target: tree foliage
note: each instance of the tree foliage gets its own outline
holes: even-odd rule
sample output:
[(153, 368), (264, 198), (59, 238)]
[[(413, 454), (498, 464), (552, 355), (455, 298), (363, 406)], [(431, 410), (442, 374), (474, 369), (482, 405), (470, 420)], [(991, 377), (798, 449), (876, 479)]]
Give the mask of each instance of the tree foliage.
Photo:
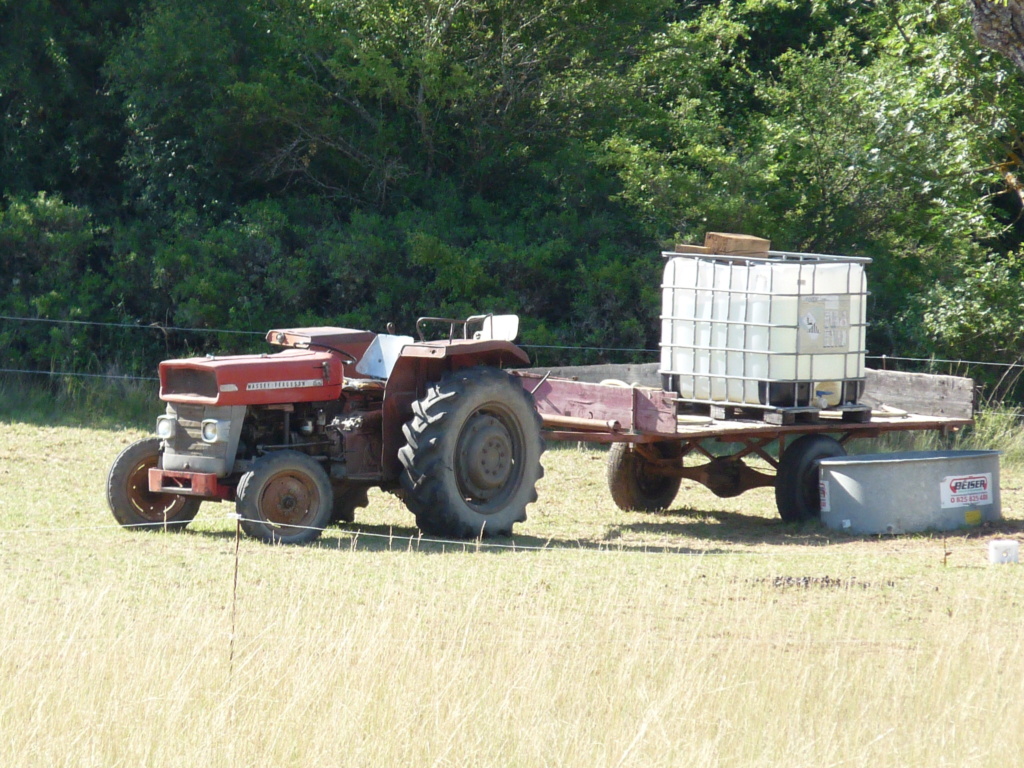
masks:
[[(977, 41), (968, 22), (977, 1), (732, 0), (676, 3), (665, 0), (275, 0), (59, 4), (1, 1), (0, 9), (0, 310), (11, 315), (249, 331), (276, 325), (327, 323), (410, 331), (416, 315), (514, 311), (523, 315), (525, 341), (540, 346), (656, 349), (660, 248), (719, 230), (761, 234), (780, 248), (872, 256), (869, 352), (986, 359), (1020, 357), (1022, 215), (1021, 146), (1022, 72)], [(151, 368), (157, 358), (191, 349), (239, 347), (243, 338), (149, 331), (145, 339), (71, 326), (2, 326), (0, 351), (21, 365)], [(622, 354), (538, 351), (553, 362), (606, 358)]]

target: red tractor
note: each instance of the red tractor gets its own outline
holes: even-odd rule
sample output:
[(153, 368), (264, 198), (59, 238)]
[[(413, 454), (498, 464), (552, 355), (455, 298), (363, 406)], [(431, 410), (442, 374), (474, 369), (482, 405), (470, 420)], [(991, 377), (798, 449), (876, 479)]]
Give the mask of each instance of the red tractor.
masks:
[[(160, 397), (168, 405), (156, 425), (157, 436), (133, 443), (117, 457), (108, 475), (107, 498), (114, 516), (121, 525), (182, 530), (195, 516), (202, 500), (234, 501), (245, 533), (267, 542), (300, 543), (312, 541), (332, 522), (352, 521), (356, 509), (367, 505), (367, 489), (375, 486), (398, 493), (414, 514), (419, 528), (429, 535), (465, 538), (508, 534), (536, 498), (535, 482), (543, 475), (541, 421), (529, 390), (502, 369), (529, 364), (528, 356), (512, 342), (518, 330), (517, 316), (480, 315), (461, 320), (422, 317), (416, 324), (419, 338), (332, 327), (270, 330), (266, 341), (286, 349), (276, 353), (169, 360), (159, 366)], [(433, 322), (447, 325), (447, 339), (425, 341), (424, 328)]]

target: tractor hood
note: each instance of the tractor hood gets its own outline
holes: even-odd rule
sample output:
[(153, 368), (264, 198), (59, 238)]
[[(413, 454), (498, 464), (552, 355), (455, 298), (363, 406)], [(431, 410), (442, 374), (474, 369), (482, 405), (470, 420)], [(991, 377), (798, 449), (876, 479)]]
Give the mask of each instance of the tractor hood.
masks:
[(343, 379), (341, 358), (332, 352), (292, 349), (273, 354), (206, 357), (164, 361), (159, 366), (160, 398), (167, 402), (224, 406), (277, 404), (333, 400), (340, 396)]

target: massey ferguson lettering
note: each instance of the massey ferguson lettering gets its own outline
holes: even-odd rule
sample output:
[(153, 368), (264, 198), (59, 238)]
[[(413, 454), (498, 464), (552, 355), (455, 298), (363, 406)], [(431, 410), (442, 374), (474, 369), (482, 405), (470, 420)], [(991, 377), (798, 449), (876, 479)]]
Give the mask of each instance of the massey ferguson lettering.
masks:
[(992, 477), (990, 473), (976, 475), (960, 476), (948, 476), (943, 479), (940, 485), (941, 504), (943, 508), (949, 508), (988, 505), (993, 504), (992, 483)]
[(323, 384), (323, 379), (308, 379), (306, 380), (287, 380), (281, 381), (251, 382), (246, 385), (246, 391), (265, 390), (272, 390), (314, 387)]

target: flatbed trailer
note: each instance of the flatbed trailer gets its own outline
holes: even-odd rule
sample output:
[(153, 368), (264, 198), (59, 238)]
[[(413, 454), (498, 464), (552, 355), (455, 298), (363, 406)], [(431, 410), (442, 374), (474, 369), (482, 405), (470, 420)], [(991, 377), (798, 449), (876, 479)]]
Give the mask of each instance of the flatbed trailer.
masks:
[[(657, 378), (657, 364), (645, 366), (603, 366), (512, 371), (524, 388), (532, 394), (543, 425), (545, 440), (609, 444), (608, 481), (613, 499), (620, 508), (652, 511), (670, 506), (683, 479), (699, 482), (721, 497), (732, 497), (757, 487), (774, 487), (779, 513), (785, 521), (799, 521), (819, 516), (818, 466), (821, 459), (845, 455), (845, 444), (856, 438), (876, 438), (886, 433), (918, 431), (954, 432), (973, 423), (975, 392), (973, 382), (966, 378), (869, 370), (862, 402), (871, 408), (866, 421), (864, 411), (812, 410), (791, 424), (766, 423), (763, 412), (738, 408), (711, 408), (682, 401), (676, 394), (651, 385)], [(752, 468), (746, 460), (757, 456), (775, 472)]]

